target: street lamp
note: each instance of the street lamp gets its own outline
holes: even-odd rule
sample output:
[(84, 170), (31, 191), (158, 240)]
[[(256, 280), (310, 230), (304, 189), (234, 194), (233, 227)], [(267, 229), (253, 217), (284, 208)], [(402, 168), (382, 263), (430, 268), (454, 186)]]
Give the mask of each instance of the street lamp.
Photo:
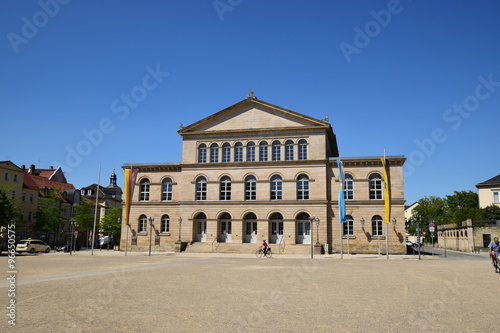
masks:
[(73, 238), (74, 230), (75, 220), (76, 219), (72, 218), (70, 220), (70, 246), (69, 250), (71, 256), (72, 253), (73, 247)]
[(315, 220), (317, 228), (317, 239), (316, 246), (320, 246), (319, 239), (319, 227), (320, 219), (316, 217), (314, 220)]
[(178, 218), (179, 228), (179, 237), (178, 241), (180, 244), (181, 240), (181, 229), (182, 221), (182, 217), (180, 217)]
[(151, 217), (149, 218), (150, 226), (150, 234), (149, 251), (149, 256), (151, 256), (151, 251), (152, 239), (153, 229), (154, 223), (153, 225), (154, 220), (155, 219)]
[(419, 260), (421, 260), (421, 248), (420, 244), (421, 240), (421, 224), (422, 216), (418, 215), (416, 216), (417, 224), (416, 228), (417, 236), (417, 242), (418, 250)]

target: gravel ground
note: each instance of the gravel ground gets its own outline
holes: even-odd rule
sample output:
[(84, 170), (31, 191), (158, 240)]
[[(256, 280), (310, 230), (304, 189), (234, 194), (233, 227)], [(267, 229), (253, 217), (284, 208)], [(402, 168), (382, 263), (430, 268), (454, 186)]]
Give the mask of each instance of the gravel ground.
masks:
[[(389, 256), (390, 260), (374, 255), (345, 256), (342, 261), (338, 255), (309, 257), (277, 255), (270, 259), (246, 255), (200, 254), (160, 254), (128, 253), (109, 251), (97, 251), (91, 256), (89, 251), (80, 251), (73, 255), (58, 253), (16, 256), (16, 275), (15, 296), (9, 296), (10, 281), (3, 279), (0, 283), (0, 299), (7, 315), (10, 300), (15, 300), (15, 327), (8, 324), (9, 317), (4, 315), (0, 327), (0, 332), (266, 332), (482, 332), (499, 327), (494, 315), (500, 307), (498, 293), (500, 274), (495, 274), (485, 254), (481, 260), (448, 260), (442, 257), (426, 257), (420, 261), (414, 256)], [(11, 276), (5, 254), (0, 259), (6, 277)]]

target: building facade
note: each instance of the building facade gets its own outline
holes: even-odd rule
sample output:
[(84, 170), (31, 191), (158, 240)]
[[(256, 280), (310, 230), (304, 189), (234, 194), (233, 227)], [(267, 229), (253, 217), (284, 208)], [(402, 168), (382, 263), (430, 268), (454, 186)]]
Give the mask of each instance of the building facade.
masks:
[[(133, 167), (137, 172), (131, 204), (129, 221), (123, 220), (121, 249), (143, 251), (152, 246), (155, 251), (171, 251), (180, 243), (186, 243), (186, 251), (201, 252), (230, 252), (253, 253), (265, 238), (276, 253), (308, 253), (313, 245), (324, 253), (340, 252), (341, 245), (344, 253), (376, 253), (388, 241), (390, 253), (404, 253), (405, 249), (403, 167), (405, 156), (387, 156), (391, 185), (391, 219), (395, 222), (388, 226), (384, 221), (384, 196), (383, 167), (381, 157), (358, 157), (342, 158), (345, 174), (344, 182), (347, 223), (338, 223), (339, 172), (337, 162), (339, 156), (336, 137), (328, 121), (315, 119), (268, 103), (249, 95), (246, 99), (188, 126), (182, 127), (178, 132), (183, 138), (181, 163), (134, 163)], [(124, 164), (123, 169), (129, 169), (131, 164)]]
[(494, 205), (500, 207), (500, 175), (499, 175), (478, 184), (476, 186), (478, 190), (479, 204), (479, 208), (485, 208), (489, 206)]

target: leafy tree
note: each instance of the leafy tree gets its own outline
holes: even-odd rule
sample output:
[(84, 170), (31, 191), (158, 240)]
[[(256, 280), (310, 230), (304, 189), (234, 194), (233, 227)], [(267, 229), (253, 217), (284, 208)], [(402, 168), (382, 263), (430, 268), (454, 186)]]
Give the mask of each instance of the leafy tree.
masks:
[[(437, 227), (437, 225), (449, 223), (447, 220), (447, 214), (446, 216), (447, 208), (446, 201), (440, 197), (432, 196), (430, 197), (425, 197), (419, 200), (417, 205), (414, 210), (413, 219), (409, 221), (408, 232), (414, 235), (416, 234), (417, 223), (420, 222), (421, 231), (426, 233), (426, 235), (430, 235), (428, 225), (431, 220), (433, 220)], [(416, 217), (420, 217), (419, 221)]]
[(48, 192), (47, 196), (40, 201), (37, 211), (35, 214), (36, 221), (34, 227), (35, 231), (55, 232), (59, 232), (61, 227), (66, 223), (66, 220), (62, 214), (64, 210), (61, 205), (61, 200), (59, 196), (60, 190), (53, 190)]
[(122, 212), (121, 208), (111, 207), (106, 210), (106, 214), (100, 223), (100, 228), (105, 234), (112, 235), (114, 241), (120, 238), (121, 230), (121, 220)]
[(489, 206), (482, 209), (482, 216), (484, 220), (500, 220), (500, 207), (492, 204), (492, 205)]
[(15, 206), (14, 201), (11, 194), (9, 193), (8, 189), (4, 187), (0, 187), (0, 226), (6, 226), (11, 223), (12, 219), (16, 218), (17, 210)]
[(81, 230), (92, 230), (94, 222), (95, 208), (93, 204), (90, 200), (82, 198), (79, 205), (75, 206), (74, 214), (74, 218), (78, 229)]
[(468, 219), (478, 220), (482, 218), (482, 212), (479, 206), (479, 201), (478, 194), (474, 192), (470, 191), (454, 191), (454, 195), (447, 195), (445, 200), (447, 207), (447, 217), (448, 223), (456, 223), (459, 227), (462, 223), (462, 222)]

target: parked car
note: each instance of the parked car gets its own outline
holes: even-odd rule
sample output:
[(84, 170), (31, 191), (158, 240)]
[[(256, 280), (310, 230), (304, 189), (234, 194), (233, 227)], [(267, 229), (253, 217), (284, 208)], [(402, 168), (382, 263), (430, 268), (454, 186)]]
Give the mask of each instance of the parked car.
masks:
[(50, 246), (46, 244), (46, 243), (40, 240), (34, 239), (28, 239), (26, 240), (20, 240), (17, 245), (16, 248), (16, 252), (30, 252), (28, 253), (42, 252), (49, 253), (51, 250)]

